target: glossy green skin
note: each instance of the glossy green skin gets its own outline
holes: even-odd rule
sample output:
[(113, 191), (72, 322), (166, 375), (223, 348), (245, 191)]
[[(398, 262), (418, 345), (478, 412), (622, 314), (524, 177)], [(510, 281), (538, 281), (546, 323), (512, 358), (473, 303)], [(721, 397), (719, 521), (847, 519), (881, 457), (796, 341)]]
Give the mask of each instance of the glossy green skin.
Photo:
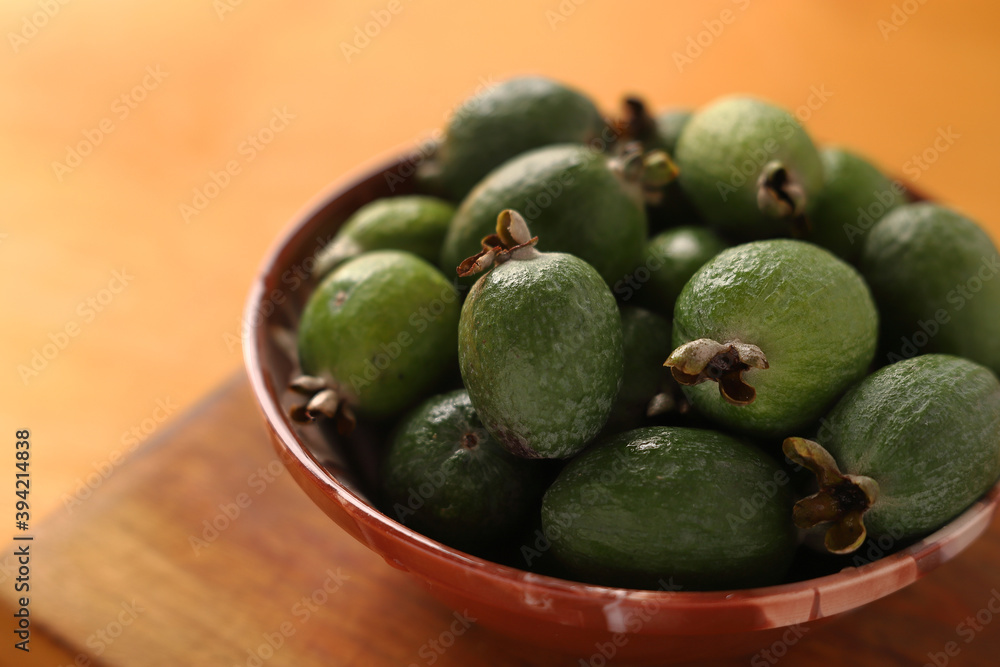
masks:
[(579, 92), (549, 79), (538, 77), (520, 77), (503, 82), (466, 101), (450, 118), (445, 135), (431, 166), (422, 170), (422, 177), (452, 200), (459, 201), (483, 178), (492, 170), (517, 155), (542, 146), (563, 143), (586, 143), (599, 136), (604, 126), (603, 118), (591, 100)]
[(754, 435), (787, 437), (820, 417), (846, 389), (865, 375), (877, 349), (878, 315), (867, 286), (855, 269), (825, 250), (804, 241), (770, 240), (750, 243), (725, 250), (700, 269), (685, 286), (676, 304), (674, 320), (674, 347), (698, 338), (709, 338), (723, 343), (733, 339), (759, 346), (770, 364), (768, 369), (748, 369), (742, 378), (757, 390), (756, 400), (747, 406), (732, 405), (721, 397), (717, 383), (711, 381), (684, 388), (685, 395), (700, 412), (736, 431)]
[(662, 364), (672, 351), (671, 342), (671, 324), (669, 320), (649, 310), (632, 306), (622, 306), (621, 311), (624, 369), (622, 384), (607, 426), (620, 430), (637, 426), (645, 416), (650, 401), (657, 394), (670, 372)]
[(555, 555), (585, 581), (605, 585), (638, 588), (658, 588), (661, 580), (682, 586), (686, 590), (730, 589), (768, 585), (781, 581), (797, 547), (788, 477), (775, 462), (754, 447), (714, 431), (675, 427), (651, 427), (629, 431), (602, 442), (567, 465), (546, 493), (542, 505), (542, 521)]
[(610, 285), (621, 279), (638, 264), (647, 233), (647, 219), (637, 186), (626, 185), (611, 168), (607, 157), (584, 146), (564, 145), (542, 148), (522, 155), (499, 168), (484, 179), (461, 204), (448, 231), (442, 251), (441, 266), (446, 275), (453, 275), (461, 261), (479, 252), (482, 238), (495, 232), (497, 216), (504, 209), (511, 208), (523, 215), (533, 234), (539, 237), (537, 248), (544, 252), (563, 252), (576, 255), (594, 266)]
[[(764, 214), (757, 204), (757, 183), (764, 166), (774, 160), (781, 162), (793, 178), (803, 186), (808, 202), (823, 186), (823, 169), (818, 152), (806, 132), (787, 111), (763, 101), (744, 97), (726, 97), (697, 112), (684, 128), (677, 143), (675, 160), (680, 170), (679, 181), (682, 188), (706, 222), (737, 238), (756, 239), (788, 234), (791, 230), (790, 222)], [(746, 161), (747, 169), (740, 171)]]
[(530, 260), (511, 260), (492, 269), (475, 283), (463, 306), (459, 326), (458, 354), (462, 378), (472, 401), (488, 431), (515, 455), (530, 458), (566, 458), (578, 452), (604, 427), (618, 393), (623, 373), (622, 332), (618, 308), (610, 291), (593, 268), (580, 259), (564, 253), (542, 253)]
[(420, 195), (404, 196), (378, 199), (360, 207), (341, 227), (336, 237), (317, 257), (317, 275), (324, 275), (347, 259), (368, 251), (388, 249), (406, 250), (432, 263), (437, 263), (444, 237), (455, 212), (455, 206), (446, 200)]
[(668, 317), (672, 316), (676, 300), (684, 286), (694, 273), (728, 246), (716, 233), (704, 227), (684, 226), (665, 231), (651, 238), (647, 244), (645, 265), (649, 270), (649, 279), (637, 293), (640, 304)]
[(309, 299), (299, 324), (298, 349), (303, 373), (326, 378), (340, 387), (359, 413), (375, 417), (391, 415), (424, 398), (455, 361), (456, 336), (460, 307), (456, 290), (433, 265), (407, 252), (387, 250), (367, 253), (345, 263), (326, 277)]
[(386, 494), (385, 510), (388, 515), (430, 537), (461, 549), (478, 548), (502, 541), (520, 530), (537, 511), (544, 488), (544, 474), (538, 462), (519, 458), (508, 453), (484, 428), (465, 391), (459, 390), (430, 398), (401, 422), (393, 439), (384, 466), (383, 483)]
[(859, 265), (878, 303), (882, 320), (882, 361), (891, 362), (918, 354), (937, 352), (961, 356), (985, 365), (1000, 375), (1000, 259), (997, 248), (985, 231), (970, 219), (936, 204), (920, 203), (901, 206), (872, 227)]
[(870, 228), (889, 211), (904, 203), (903, 187), (892, 181), (868, 161), (854, 153), (840, 148), (824, 148), (819, 153), (824, 166), (825, 180), (823, 187), (815, 196), (809, 219), (811, 229), (804, 238), (825, 248), (851, 263), (857, 263)]
[(921, 536), (941, 527), (973, 503), (1000, 478), (1000, 382), (990, 370), (978, 364), (953, 356), (932, 354), (901, 361), (873, 373), (846, 394), (827, 417), (818, 441), (833, 455), (843, 473), (872, 477), (879, 485), (879, 499), (863, 517), (870, 539), (886, 535), (898, 541)]

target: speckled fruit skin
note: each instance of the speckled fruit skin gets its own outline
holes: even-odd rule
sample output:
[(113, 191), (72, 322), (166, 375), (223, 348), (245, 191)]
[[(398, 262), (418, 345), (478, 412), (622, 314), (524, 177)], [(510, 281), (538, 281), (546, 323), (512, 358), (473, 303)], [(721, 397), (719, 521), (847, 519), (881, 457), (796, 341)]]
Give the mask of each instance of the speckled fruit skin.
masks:
[(885, 217), (872, 228), (866, 241), (860, 267), (874, 294), (882, 320), (882, 361), (891, 362), (918, 354), (936, 352), (961, 356), (985, 365), (1000, 375), (1000, 256), (989, 236), (974, 221), (937, 204), (919, 203), (902, 206)]
[(406, 250), (432, 263), (438, 261), (443, 240), (455, 211), (455, 206), (448, 201), (419, 194), (378, 199), (360, 207), (341, 227), (336, 237), (318, 257), (317, 270), (320, 275), (324, 275), (347, 259), (363, 252), (388, 249)]
[(543, 252), (563, 252), (576, 255), (591, 264), (610, 285), (631, 272), (641, 259), (647, 232), (647, 220), (639, 189), (625, 184), (611, 168), (607, 156), (580, 145), (558, 145), (535, 150), (518, 157), (489, 174), (460, 205), (446, 236), (442, 252), (441, 267), (450, 276), (462, 260), (479, 252), (481, 239), (495, 231), (497, 215), (502, 209), (515, 209), (523, 215), (533, 233), (539, 237), (538, 249)]
[(768, 585), (781, 581), (796, 549), (788, 475), (756, 447), (713, 431), (675, 427), (650, 427), (629, 431), (602, 442), (569, 463), (544, 495), (541, 518), (555, 555), (585, 581), (606, 585), (639, 588), (660, 588), (665, 581), (689, 590), (729, 589)]
[(682, 226), (662, 232), (647, 241), (645, 266), (649, 269), (649, 279), (637, 292), (639, 304), (671, 318), (676, 300), (684, 286), (694, 273), (708, 261), (728, 246), (716, 233), (704, 227)]
[(662, 364), (671, 351), (671, 324), (669, 320), (649, 310), (632, 306), (623, 306), (620, 311), (621, 315), (624, 362), (624, 370), (622, 384), (607, 427), (622, 430), (640, 425), (650, 401), (660, 390), (661, 384), (668, 379), (669, 371)]
[(863, 519), (871, 540), (887, 535), (898, 542), (932, 532), (963, 511), (992, 486), (1000, 476), (1000, 382), (989, 369), (968, 360), (948, 355), (931, 354), (904, 360), (873, 373), (846, 394), (826, 418), (818, 441), (833, 455), (843, 473), (871, 477), (879, 484), (879, 497)]
[(793, 177), (803, 185), (808, 200), (822, 188), (823, 171), (818, 152), (806, 132), (787, 111), (761, 100), (745, 97), (725, 97), (696, 112), (684, 128), (677, 143), (675, 160), (680, 170), (679, 183), (690, 200), (708, 223), (738, 238), (755, 239), (786, 234), (790, 231), (789, 222), (765, 215), (757, 204), (757, 182), (763, 167), (773, 160), (781, 161)]
[(725, 250), (702, 267), (684, 287), (674, 309), (674, 347), (698, 338), (709, 338), (723, 343), (733, 339), (760, 347), (771, 367), (745, 371), (743, 379), (757, 390), (756, 400), (750, 405), (731, 405), (721, 397), (715, 381), (683, 388), (689, 400), (702, 413), (736, 431), (754, 435), (786, 437), (820, 417), (847, 388), (865, 375), (877, 347), (878, 317), (872, 297), (858, 272), (826, 250), (805, 242), (781, 239), (753, 242)]
[(433, 185), (454, 201), (459, 201), (490, 171), (519, 154), (541, 146), (562, 143), (585, 143), (600, 135), (604, 127), (602, 116), (591, 100), (581, 93), (562, 84), (542, 77), (520, 77), (503, 82), (471, 98), (455, 111), (446, 127), (445, 136), (433, 160), (436, 173), (430, 178)]
[(385, 511), (388, 515), (430, 537), (461, 549), (477, 548), (503, 541), (531, 522), (539, 504), (544, 487), (544, 475), (538, 462), (515, 457), (505, 450), (484, 428), (465, 391), (459, 390), (431, 398), (408, 415), (400, 424), (392, 440), (384, 467), (383, 483), (386, 493)]
[(822, 246), (849, 262), (856, 263), (861, 254), (868, 231), (888, 212), (905, 202), (903, 186), (890, 179), (864, 158), (844, 148), (832, 147), (819, 150), (825, 173), (824, 186), (815, 196), (809, 217), (810, 229), (804, 239)]
[(390, 250), (367, 253), (345, 263), (326, 277), (309, 299), (299, 324), (298, 350), (303, 373), (333, 380), (347, 395), (359, 413), (374, 417), (391, 415), (425, 397), (442, 375), (451, 368), (455, 358), (457, 325), (460, 309), (457, 291), (434, 266), (410, 253)]
[(580, 451), (604, 426), (619, 390), (623, 371), (622, 334), (619, 310), (610, 291), (593, 268), (576, 257), (562, 253), (542, 253), (530, 260), (511, 260), (492, 269), (475, 283), (462, 308), (459, 330), (458, 352), (461, 374), (471, 400), (488, 431), (515, 455), (530, 458), (566, 458)]

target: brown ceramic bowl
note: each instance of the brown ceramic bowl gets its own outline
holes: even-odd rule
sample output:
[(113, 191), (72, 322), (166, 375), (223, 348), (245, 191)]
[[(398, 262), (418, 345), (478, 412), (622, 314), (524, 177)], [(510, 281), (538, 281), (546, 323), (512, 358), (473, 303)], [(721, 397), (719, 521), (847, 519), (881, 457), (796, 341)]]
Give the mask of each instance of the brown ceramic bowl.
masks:
[(418, 534), (377, 510), (361, 490), (372, 475), (374, 454), (385, 434), (360, 427), (349, 450), (314, 426), (303, 427), (290, 421), (286, 413), (289, 397), (285, 389), (295, 366), (288, 355), (290, 338), (312, 284), (299, 278), (311, 268), (313, 254), (358, 207), (377, 198), (412, 192), (412, 171), (420, 152), (409, 158), (387, 158), (332, 187), (295, 220), (268, 256), (252, 288), (246, 308), (243, 345), (246, 368), (276, 450), (298, 484), (340, 526), (395, 567), (410, 573), (434, 596), (456, 610), (466, 610), (482, 624), (519, 642), (586, 659), (596, 654), (598, 647), (612, 641), (617, 659), (640, 663), (661, 664), (750, 654), (781, 639), (791, 625), (821, 622), (897, 591), (958, 554), (988, 527), (1000, 500), (1000, 484), (946, 527), (892, 555), (829, 575), (765, 588), (711, 592), (670, 592), (621, 589), (590, 585), (531, 573), (472, 556)]

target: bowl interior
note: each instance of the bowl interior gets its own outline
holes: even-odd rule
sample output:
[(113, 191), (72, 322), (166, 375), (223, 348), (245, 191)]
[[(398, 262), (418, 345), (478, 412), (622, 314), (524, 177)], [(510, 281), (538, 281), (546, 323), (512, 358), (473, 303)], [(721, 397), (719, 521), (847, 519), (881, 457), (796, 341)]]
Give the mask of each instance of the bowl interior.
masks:
[[(765, 588), (718, 592), (640, 591), (589, 585), (531, 573), (466, 554), (418, 534), (379, 511), (370, 500), (379, 457), (387, 435), (385, 427), (362, 423), (349, 441), (320, 426), (292, 424), (286, 413), (293, 397), (285, 388), (296, 369), (294, 336), (299, 314), (315, 284), (310, 275), (316, 255), (353, 211), (376, 198), (413, 193), (413, 172), (423, 154), (418, 148), (400, 158), (398, 152), (375, 161), (356, 175), (330, 188), (296, 217), (264, 262), (250, 293), (244, 316), (244, 359), (252, 386), (277, 451), (297, 482), (333, 520), (396, 567), (410, 571), (429, 591), (455, 608), (474, 606), (482, 622), (525, 641), (586, 656), (596, 638), (626, 631), (650, 641), (629, 642), (632, 657), (663, 655), (664, 641), (708, 634), (724, 635), (733, 641), (704, 642), (686, 652), (671, 644), (677, 656), (688, 659), (737, 653), (749, 649), (734, 638), (826, 618), (890, 594), (958, 554), (988, 527), (1000, 498), (1000, 484), (950, 524), (921, 541), (883, 557), (899, 545), (877, 543), (832, 574)], [(628, 614), (647, 612), (652, 604), (658, 612), (637, 627), (627, 627)]]

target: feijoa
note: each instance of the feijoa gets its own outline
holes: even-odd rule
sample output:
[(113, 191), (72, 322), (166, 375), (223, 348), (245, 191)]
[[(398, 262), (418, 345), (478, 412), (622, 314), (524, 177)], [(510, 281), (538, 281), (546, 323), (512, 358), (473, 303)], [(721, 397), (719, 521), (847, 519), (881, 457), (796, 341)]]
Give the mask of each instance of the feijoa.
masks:
[(1000, 476), (1000, 382), (988, 368), (968, 360), (948, 355), (930, 354), (898, 362), (872, 373), (844, 396), (826, 418), (816, 442), (799, 438), (787, 438), (783, 448), (788, 457), (816, 472), (821, 490), (796, 504), (795, 519), (802, 528), (828, 524), (825, 540), (826, 548), (833, 553), (849, 553), (861, 545), (867, 536), (877, 540), (883, 537), (898, 545), (938, 529), (964, 510), (993, 485)]
[(605, 585), (655, 589), (663, 579), (689, 590), (725, 589), (768, 585), (781, 581), (796, 549), (788, 474), (756, 447), (714, 431), (676, 427), (649, 427), (630, 431), (602, 441), (569, 463), (546, 492), (542, 504), (542, 521), (556, 557), (584, 581)]
[(666, 362), (696, 409), (723, 425), (746, 434), (783, 436), (818, 419), (845, 390), (865, 375), (876, 351), (879, 318), (869, 290), (856, 270), (824, 249), (803, 241), (779, 239), (753, 242), (724, 250), (695, 273), (684, 287), (676, 303), (673, 322), (674, 351)]
[(623, 306), (620, 311), (621, 316), (624, 368), (621, 387), (607, 426), (618, 431), (639, 426), (644, 418), (671, 411), (676, 408), (674, 391), (676, 384), (662, 363), (671, 350), (671, 324), (669, 320), (649, 310), (632, 306)]
[(413, 411), (398, 426), (385, 461), (383, 479), (386, 496), (386, 512), (399, 521), (430, 537), (461, 549), (479, 549), (503, 540), (520, 531), (536, 514), (543, 490), (544, 475), (539, 463), (511, 455), (485, 430), (464, 389), (431, 398)]
[[(707, 228), (698, 226), (681, 226), (657, 234), (647, 242), (645, 263), (632, 275), (638, 284), (637, 292), (639, 304), (671, 318), (676, 300), (684, 286), (694, 273), (707, 262), (728, 246), (716, 233)], [(638, 274), (644, 266), (647, 276)], [(645, 283), (639, 283), (642, 278), (646, 278)]]
[(819, 150), (824, 169), (824, 186), (816, 193), (808, 221), (808, 229), (802, 238), (822, 246), (849, 262), (855, 263), (860, 256), (868, 232), (879, 219), (905, 201), (903, 185), (891, 180), (869, 161), (853, 152), (839, 147), (831, 147)]
[(772, 104), (755, 98), (734, 96), (723, 98), (696, 112), (681, 132), (674, 157), (680, 170), (679, 181), (681, 187), (706, 222), (738, 238), (753, 239), (790, 234), (803, 228), (814, 196), (823, 185), (823, 168), (818, 152), (806, 132), (790, 113)]
[(873, 292), (881, 314), (883, 360), (891, 362), (923, 353), (935, 352), (957, 355), (976, 361), (1000, 374), (1000, 254), (988, 234), (968, 217), (938, 204), (916, 203), (899, 207), (887, 215), (872, 228), (866, 241), (860, 267)]
[(605, 425), (619, 390), (623, 372), (622, 329), (618, 308), (611, 291), (594, 268), (576, 256), (563, 253), (539, 253), (521, 215), (507, 209), (498, 216), (498, 235), (484, 241), (484, 251), (462, 265), (479, 271), (492, 263), (498, 264), (475, 282), (463, 305), (459, 323), (458, 352), (461, 375), (472, 402), (487, 430), (510, 452), (526, 458), (566, 458), (579, 452)]
[(545, 78), (532, 76), (511, 79), (489, 88), (469, 99), (456, 110), (449, 120), (441, 143), (432, 159), (422, 165), (418, 175), (432, 191), (437, 191), (458, 202), (488, 173), (508, 160), (526, 151), (551, 144), (566, 143), (584, 144), (600, 137), (606, 126), (601, 115), (591, 100), (581, 93), (561, 83)]
[(642, 164), (626, 169), (621, 158), (611, 158), (580, 145), (559, 145), (538, 149), (515, 158), (489, 174), (460, 205), (445, 238), (441, 260), (442, 271), (454, 271), (459, 262), (479, 251), (481, 239), (494, 231), (498, 211), (510, 208), (519, 211), (540, 239), (540, 250), (574, 254), (588, 262), (611, 284), (631, 272), (640, 261), (647, 232), (647, 221), (643, 201)]
[(388, 249), (406, 250), (432, 263), (437, 263), (444, 237), (455, 211), (454, 205), (441, 199), (418, 195), (408, 195), (396, 197), (378, 199), (363, 206), (348, 218), (335, 237), (317, 256), (317, 275), (322, 276), (344, 261), (368, 251)]
[(304, 377), (293, 382), (293, 388), (313, 396), (304, 409), (295, 410), (294, 416), (305, 418), (319, 414), (343, 416), (344, 408), (373, 417), (392, 415), (426, 396), (455, 362), (456, 336), (460, 306), (456, 289), (433, 265), (406, 251), (383, 250), (366, 253), (342, 264), (325, 278), (309, 298), (298, 328), (298, 354)]

